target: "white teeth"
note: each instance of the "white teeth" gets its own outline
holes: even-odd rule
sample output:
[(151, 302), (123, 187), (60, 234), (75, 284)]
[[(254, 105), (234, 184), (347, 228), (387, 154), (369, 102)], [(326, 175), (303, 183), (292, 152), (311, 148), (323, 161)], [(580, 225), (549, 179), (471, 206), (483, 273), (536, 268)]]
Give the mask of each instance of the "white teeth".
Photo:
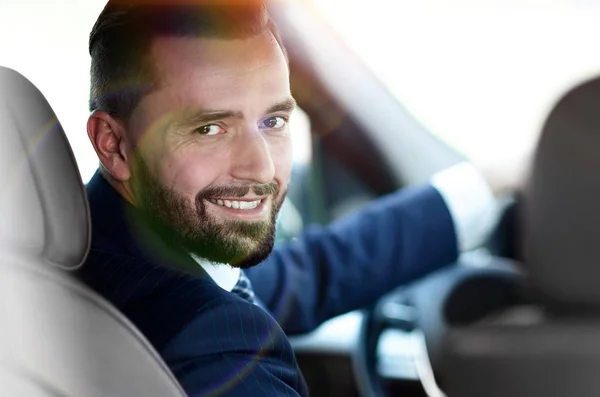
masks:
[(248, 210), (256, 208), (261, 202), (260, 199), (259, 201), (249, 202), (240, 202), (240, 209), (244, 210)]
[(248, 210), (254, 209), (258, 207), (263, 200), (259, 200), (250, 202), (246, 201), (237, 201), (223, 200), (209, 199), (210, 202), (217, 205), (235, 209)]

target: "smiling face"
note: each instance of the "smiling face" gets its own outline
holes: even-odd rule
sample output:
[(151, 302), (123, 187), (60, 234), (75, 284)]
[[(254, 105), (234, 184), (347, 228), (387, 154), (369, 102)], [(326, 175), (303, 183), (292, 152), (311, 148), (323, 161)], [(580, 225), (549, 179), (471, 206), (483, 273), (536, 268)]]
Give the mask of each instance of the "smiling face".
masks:
[(153, 41), (150, 53), (158, 79), (158, 87), (143, 98), (131, 116), (125, 134), (129, 149), (125, 156), (126, 172), (109, 164), (105, 166), (138, 208), (158, 222), (173, 239), (186, 250), (208, 260), (243, 267), (251, 266), (263, 260), (273, 248), (276, 215), (285, 197), (292, 165), (291, 144), (288, 122), (295, 105), (290, 92), (288, 66), (281, 48), (269, 31), (251, 38), (231, 40), (199, 38), (159, 38)]

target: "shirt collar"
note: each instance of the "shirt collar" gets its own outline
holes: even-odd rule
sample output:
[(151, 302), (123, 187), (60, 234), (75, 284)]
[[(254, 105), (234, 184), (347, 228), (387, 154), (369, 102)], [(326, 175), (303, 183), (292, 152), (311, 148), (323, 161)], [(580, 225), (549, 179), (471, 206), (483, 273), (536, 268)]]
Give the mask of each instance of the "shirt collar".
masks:
[(216, 264), (192, 254), (192, 258), (198, 263), (218, 286), (227, 291), (231, 292), (239, 280), (241, 269), (224, 264)]

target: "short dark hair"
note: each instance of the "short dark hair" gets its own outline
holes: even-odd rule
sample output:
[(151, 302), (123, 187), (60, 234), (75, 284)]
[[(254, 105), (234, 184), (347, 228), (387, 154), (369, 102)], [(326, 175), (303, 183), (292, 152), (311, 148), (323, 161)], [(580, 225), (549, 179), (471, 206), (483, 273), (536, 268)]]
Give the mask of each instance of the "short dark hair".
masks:
[(90, 111), (101, 110), (126, 123), (142, 98), (154, 89), (158, 83), (149, 54), (149, 49), (153, 39), (166, 36), (179, 37), (199, 37), (233, 39), (251, 37), (269, 29), (279, 44), (286, 57), (288, 57), (275, 24), (271, 19), (262, 0), (109, 0), (90, 33), (89, 50), (91, 57), (91, 84), (89, 104)]

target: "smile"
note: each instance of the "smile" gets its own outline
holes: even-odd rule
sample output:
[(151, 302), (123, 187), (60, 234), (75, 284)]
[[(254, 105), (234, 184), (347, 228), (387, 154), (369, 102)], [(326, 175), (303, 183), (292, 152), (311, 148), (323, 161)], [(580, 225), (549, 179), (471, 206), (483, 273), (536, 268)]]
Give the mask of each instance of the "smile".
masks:
[(245, 201), (231, 200), (211, 199), (207, 199), (212, 203), (219, 206), (223, 207), (236, 209), (243, 210), (251, 210), (256, 208), (262, 203), (263, 199), (252, 201)]

